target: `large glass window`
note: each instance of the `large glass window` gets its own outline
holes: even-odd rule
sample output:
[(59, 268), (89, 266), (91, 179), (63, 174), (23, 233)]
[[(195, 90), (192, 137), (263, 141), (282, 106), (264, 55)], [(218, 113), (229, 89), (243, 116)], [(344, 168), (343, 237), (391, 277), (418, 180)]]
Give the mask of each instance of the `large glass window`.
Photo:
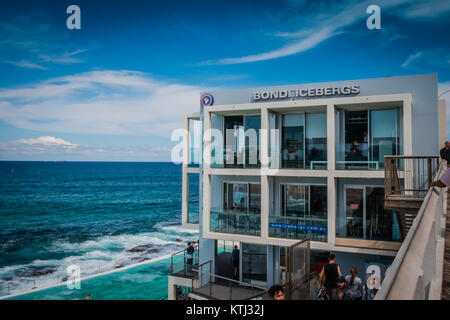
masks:
[(189, 156), (188, 167), (198, 167), (201, 159), (201, 142), (202, 138), (201, 127), (201, 120), (189, 119), (188, 123), (189, 139), (189, 151), (188, 158)]
[(369, 151), (371, 163), (378, 163), (379, 168), (384, 168), (384, 155), (396, 155), (400, 154), (398, 125), (398, 110), (394, 109), (388, 109), (386, 110), (371, 110), (370, 113), (370, 153)]
[(267, 279), (267, 246), (261, 245), (242, 243), (242, 281), (246, 283), (250, 283), (256, 285), (265, 286)]
[(280, 188), (280, 209), (279, 214), (269, 216), (269, 236), (272, 237), (292, 239), (303, 239), (308, 237), (316, 241), (327, 241), (327, 186), (314, 185), (282, 184)]
[(327, 169), (327, 120), (326, 113), (300, 113), (298, 114), (287, 114), (282, 116), (282, 146), (281, 150), (282, 168), (320, 169)]
[(282, 168), (304, 168), (304, 114), (290, 114), (288, 115), (283, 115), (282, 122)]
[(341, 110), (337, 111), (336, 132), (336, 168), (354, 170), (362, 169), (381, 170), (384, 168), (384, 155), (398, 155), (402, 153), (400, 145), (400, 131), (399, 108), (391, 109)]
[(199, 223), (199, 174), (189, 174), (188, 176), (189, 182), (188, 209), (187, 222), (196, 224)]
[(384, 209), (384, 187), (359, 186), (346, 186), (344, 192), (345, 202), (344, 215), (338, 214), (338, 224), (337, 229), (338, 233), (338, 237), (357, 238), (370, 240), (391, 241), (401, 241), (400, 231), (395, 212), (391, 210)]
[(246, 183), (224, 183), (223, 186), (224, 189), (223, 204), (222, 208), (212, 208), (210, 218), (210, 230), (213, 232), (252, 235), (259, 236), (261, 225), (261, 188), (260, 184)]
[(245, 167), (248, 168), (256, 167), (260, 167), (260, 162), (259, 143), (260, 141), (259, 136), (261, 124), (261, 116), (246, 116), (245, 119)]
[(305, 164), (306, 168), (315, 169), (326, 169), (327, 167), (327, 117), (326, 113), (306, 113), (306, 129), (305, 150), (306, 148), (305, 157)]
[[(224, 167), (233, 168), (255, 168), (260, 167), (259, 137), (261, 124), (261, 117), (259, 116), (224, 116)], [(216, 164), (212, 167), (221, 167)]]

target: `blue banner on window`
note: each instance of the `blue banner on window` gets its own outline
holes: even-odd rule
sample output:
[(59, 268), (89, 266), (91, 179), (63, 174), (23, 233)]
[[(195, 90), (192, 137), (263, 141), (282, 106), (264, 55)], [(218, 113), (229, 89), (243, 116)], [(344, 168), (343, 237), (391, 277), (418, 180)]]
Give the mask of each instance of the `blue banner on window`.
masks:
[(272, 228), (288, 229), (293, 230), (309, 231), (316, 232), (327, 232), (327, 227), (316, 226), (304, 225), (291, 224), (273, 223), (269, 223), (269, 227)]

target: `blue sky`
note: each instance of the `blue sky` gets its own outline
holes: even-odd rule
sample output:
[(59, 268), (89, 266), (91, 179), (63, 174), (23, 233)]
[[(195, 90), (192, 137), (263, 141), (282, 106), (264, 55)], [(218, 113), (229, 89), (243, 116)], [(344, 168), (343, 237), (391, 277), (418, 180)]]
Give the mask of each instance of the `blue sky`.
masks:
[[(0, 159), (21, 160), (57, 160), (168, 161), (174, 142), (170, 141), (171, 132), (182, 125), (182, 113), (199, 110), (199, 91), (378, 77), (437, 72), (439, 79), (439, 93), (450, 88), (450, 1), (397, 0), (383, 1), (307, 1), (297, 0), (275, 1), (95, 1), (25, 1), (19, 0), (0, 2)], [(368, 30), (366, 26), (366, 8), (373, 3), (381, 7), (381, 30)], [(81, 7), (81, 30), (68, 30), (66, 26), (66, 9), (71, 3)], [(446, 94), (447, 104), (450, 107), (450, 94)]]

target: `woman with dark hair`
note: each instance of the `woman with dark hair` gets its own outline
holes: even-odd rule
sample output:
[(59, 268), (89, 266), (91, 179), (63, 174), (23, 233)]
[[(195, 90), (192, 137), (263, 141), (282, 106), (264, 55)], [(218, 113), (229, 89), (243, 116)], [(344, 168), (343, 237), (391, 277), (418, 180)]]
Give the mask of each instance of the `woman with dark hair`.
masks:
[(350, 274), (345, 277), (346, 282), (348, 287), (348, 291), (352, 300), (362, 300), (362, 295), (363, 291), (362, 280), (358, 277), (357, 276), (357, 269), (353, 266), (350, 270)]

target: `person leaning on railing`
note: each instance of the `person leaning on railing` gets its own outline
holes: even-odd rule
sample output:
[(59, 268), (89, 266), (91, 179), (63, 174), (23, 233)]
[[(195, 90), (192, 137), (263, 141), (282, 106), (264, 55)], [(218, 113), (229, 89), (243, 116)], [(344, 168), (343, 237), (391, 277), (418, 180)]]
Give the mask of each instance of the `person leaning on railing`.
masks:
[[(437, 180), (430, 183), (428, 187), (430, 188), (436, 186), (441, 188), (450, 186), (450, 167), (447, 167), (447, 169), (441, 177)], [(450, 155), (450, 152), (449, 153)]]
[(444, 149), (443, 147), (440, 151), (440, 155), (442, 159), (447, 161), (447, 165), (449, 168), (450, 164), (450, 141), (445, 141)]

